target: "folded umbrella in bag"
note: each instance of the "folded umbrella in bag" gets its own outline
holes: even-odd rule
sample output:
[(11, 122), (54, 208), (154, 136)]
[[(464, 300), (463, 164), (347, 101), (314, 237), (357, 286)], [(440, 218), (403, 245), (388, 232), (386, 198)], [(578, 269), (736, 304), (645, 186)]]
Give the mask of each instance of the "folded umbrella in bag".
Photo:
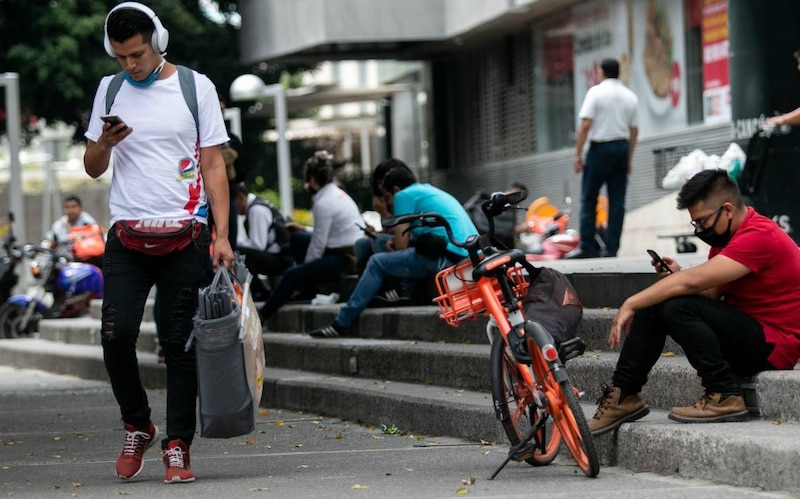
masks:
[(241, 297), (224, 266), (220, 266), (210, 286), (200, 289), (198, 310), (193, 320), (194, 328), (185, 348), (195, 346), (198, 378), (201, 436), (208, 438), (228, 438), (251, 433), (255, 428), (253, 396), (249, 385), (243, 350), (242, 318)]

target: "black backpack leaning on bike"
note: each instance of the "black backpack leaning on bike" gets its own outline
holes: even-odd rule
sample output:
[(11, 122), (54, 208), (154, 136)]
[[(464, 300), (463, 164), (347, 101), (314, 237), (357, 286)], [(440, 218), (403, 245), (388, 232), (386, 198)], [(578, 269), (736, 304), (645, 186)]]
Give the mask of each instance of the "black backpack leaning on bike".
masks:
[(531, 283), (523, 303), (525, 314), (528, 318), (540, 323), (554, 338), (562, 362), (580, 355), (585, 351), (585, 344), (576, 334), (583, 315), (583, 307), (578, 297), (574, 287), (564, 274), (554, 269), (546, 267), (536, 267), (534, 275), (531, 275)]

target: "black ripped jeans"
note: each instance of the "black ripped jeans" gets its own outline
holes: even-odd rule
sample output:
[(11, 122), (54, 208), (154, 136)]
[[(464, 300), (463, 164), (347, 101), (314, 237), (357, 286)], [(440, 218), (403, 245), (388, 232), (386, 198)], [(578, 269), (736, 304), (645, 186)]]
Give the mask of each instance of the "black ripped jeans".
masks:
[(104, 360), (115, 397), (120, 407), (123, 422), (142, 428), (148, 424), (151, 411), (139, 371), (136, 346), (146, 300), (153, 285), (159, 290), (160, 310), (157, 317), (159, 337), (167, 370), (167, 422), (164, 442), (178, 438), (191, 445), (196, 427), (197, 378), (194, 347), (185, 353), (184, 347), (193, 327), (192, 320), (197, 308), (198, 289), (207, 282), (209, 261), (209, 233), (206, 227), (196, 240), (184, 250), (163, 256), (152, 256), (126, 249), (116, 236), (113, 225), (108, 234), (104, 260), (104, 293), (101, 330)]
[(691, 295), (672, 298), (656, 305), (636, 312), (628, 335), (623, 344), (612, 381), (614, 385), (631, 394), (639, 393), (646, 382), (650, 371), (660, 357), (668, 334), (683, 348), (688, 361), (696, 370), (707, 393), (738, 393), (734, 375), (750, 376), (762, 371), (775, 369), (766, 361), (775, 346), (765, 341), (763, 329), (759, 322), (722, 300), (714, 300), (698, 295)]

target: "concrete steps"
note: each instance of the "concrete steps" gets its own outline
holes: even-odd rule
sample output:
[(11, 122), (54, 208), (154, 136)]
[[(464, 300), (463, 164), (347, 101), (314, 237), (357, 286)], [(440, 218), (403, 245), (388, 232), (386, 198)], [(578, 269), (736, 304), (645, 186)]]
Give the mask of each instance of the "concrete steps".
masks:
[[(720, 483), (800, 494), (800, 470), (792, 463), (800, 451), (800, 424), (796, 421), (781, 422), (765, 419), (739, 424), (682, 425), (668, 420), (664, 410), (656, 410), (636, 423), (623, 425), (619, 431), (598, 438), (596, 442), (603, 464), (621, 466), (636, 472), (652, 472), (689, 478), (702, 478)], [(503, 442), (505, 437), (494, 415), (489, 392), (425, 383), (268, 367), (266, 371), (262, 405), (325, 414), (335, 414), (339, 417), (365, 423), (393, 425), (414, 433), (455, 436), (476, 441)], [(45, 367), (52, 372), (75, 375), (88, 379), (105, 379), (101, 347), (94, 345), (66, 344), (39, 338), (0, 341), (0, 364), (23, 367)], [(140, 353), (140, 362), (143, 380), (148, 386), (164, 387), (165, 368), (152, 353)], [(353, 347), (355, 339), (326, 340), (327, 348)], [(591, 416), (595, 406), (589, 401), (582, 404), (586, 417)], [(364, 340), (365, 346), (382, 340)], [(287, 340), (296, 335), (275, 335)], [(401, 341), (389, 341), (393, 345), (406, 345)], [(570, 373), (578, 371), (570, 366)]]
[[(356, 337), (315, 341), (302, 332), (330, 322), (339, 306), (287, 305), (268, 322), (270, 332), (264, 335), (267, 364), (262, 405), (326, 414), (371, 424), (393, 424), (409, 432), (502, 442), (506, 439), (492, 407), (488, 372), (489, 346), (484, 320), (473, 321), (455, 329), (439, 320), (437, 307), (367, 309), (354, 329)], [(800, 447), (800, 371), (765, 372), (747, 384), (748, 403), (762, 415), (745, 424), (682, 425), (668, 420), (665, 413), (671, 406), (692, 404), (701, 392), (699, 380), (675, 343), (668, 343), (642, 394), (652, 409), (650, 416), (596, 439), (603, 464), (621, 466), (636, 472), (645, 471), (800, 494), (800, 470), (791, 465)], [(94, 303), (91, 318), (42, 321), (38, 339), (0, 340), (0, 365), (37, 368), (93, 379), (107, 380), (99, 344), (100, 304)], [(609, 382), (618, 353), (607, 351), (606, 339), (614, 309), (587, 308), (578, 334), (590, 345), (586, 355), (568, 362), (569, 377), (586, 393), (583, 402), (584, 413), (591, 418), (603, 384)], [(138, 346), (142, 377), (149, 387), (165, 387), (165, 369), (154, 353), (157, 344), (151, 302), (146, 309)], [(574, 268), (572, 275), (596, 273), (605, 274), (606, 269)]]

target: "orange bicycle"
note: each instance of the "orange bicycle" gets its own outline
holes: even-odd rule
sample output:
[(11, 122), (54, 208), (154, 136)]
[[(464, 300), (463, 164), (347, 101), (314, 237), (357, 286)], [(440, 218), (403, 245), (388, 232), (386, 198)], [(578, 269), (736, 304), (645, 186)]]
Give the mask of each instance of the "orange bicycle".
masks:
[(600, 468), (595, 445), (579, 402), (579, 394), (569, 379), (555, 341), (547, 330), (533, 318), (526, 318), (522, 304), (529, 286), (537, 272), (520, 249), (498, 250), (493, 242), (493, 217), (524, 200), (528, 193), (518, 192), (510, 194), (496, 193), (481, 206), (489, 221), (489, 234), (481, 236), (472, 236), (463, 242), (455, 240), (447, 220), (441, 214), (430, 212), (386, 218), (381, 225), (388, 227), (400, 224), (428, 227), (443, 227), (451, 243), (468, 251), (468, 258), (437, 273), (436, 282), (440, 296), (434, 300), (440, 308), (440, 317), (452, 326), (478, 318), (484, 312), (496, 322), (497, 331), (492, 339), (490, 362), (491, 385), (495, 411), (511, 444), (508, 456), (489, 479), (494, 479), (509, 461), (524, 461), (535, 466), (548, 465), (556, 458), (562, 441), (586, 476), (595, 478)]

